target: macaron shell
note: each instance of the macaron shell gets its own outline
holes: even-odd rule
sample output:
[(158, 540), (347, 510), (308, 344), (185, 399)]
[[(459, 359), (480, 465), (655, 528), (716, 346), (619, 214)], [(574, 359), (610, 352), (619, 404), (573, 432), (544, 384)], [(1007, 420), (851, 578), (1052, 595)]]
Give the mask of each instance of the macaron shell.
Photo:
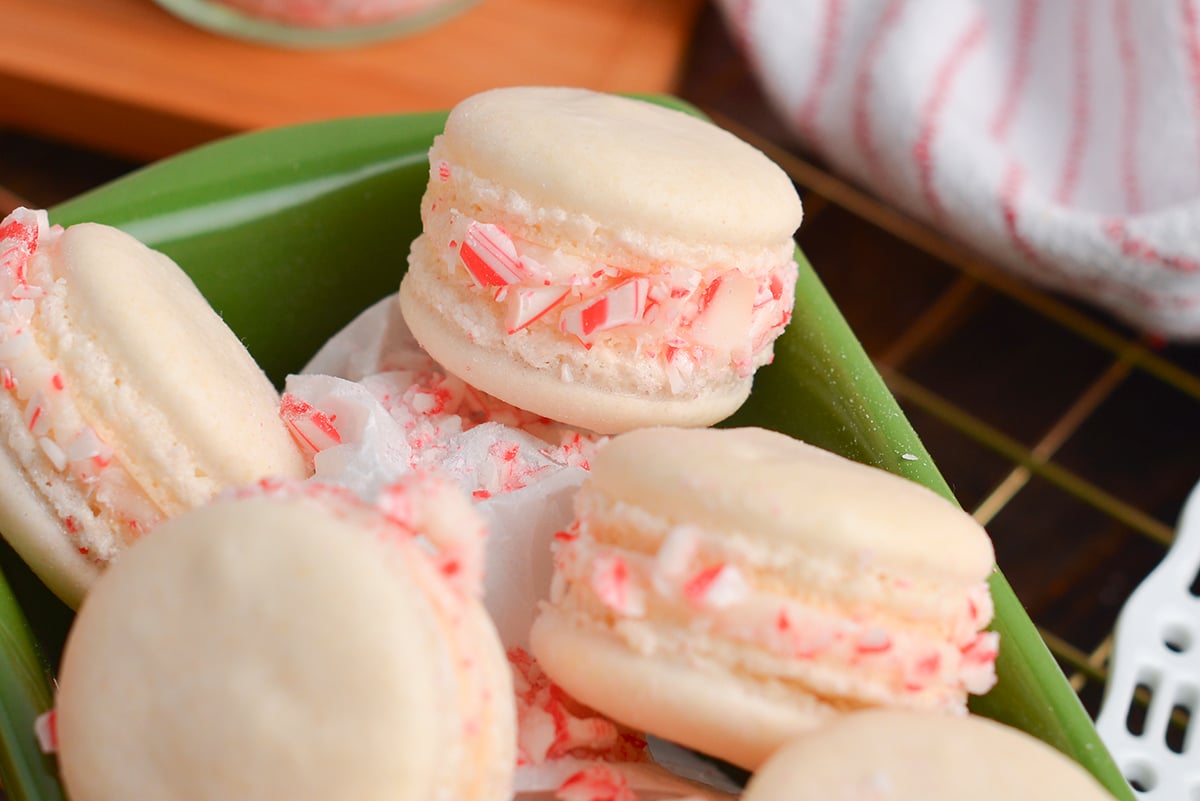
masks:
[(865, 559), (878, 566), (917, 576), (945, 577), (966, 582), (985, 579), (994, 565), (994, 552), (988, 534), (958, 506), (915, 482), (847, 459), (775, 432), (759, 429), (693, 429), (655, 428), (630, 432), (609, 442), (593, 461), (590, 480), (597, 491), (681, 523), (691, 521), (766, 541), (780, 548), (842, 557), (855, 564)]
[(754, 246), (789, 239), (803, 217), (799, 198), (786, 174), (758, 150), (717, 126), (682, 112), (635, 99), (565, 87), (519, 87), (486, 91), (464, 100), (449, 114), (443, 140), (451, 159), (516, 192), (533, 205), (560, 206), (592, 217), (609, 228), (695, 241)]
[(57, 360), (87, 420), (118, 449), (119, 459), (145, 490), (170, 514), (206, 500), (221, 487), (252, 482), (265, 476), (304, 477), (308, 467), (278, 416), (278, 395), (257, 364), (184, 273), (171, 260), (113, 227), (82, 223), (65, 230), (51, 259), (51, 272), (61, 279), (62, 304), (58, 315), (47, 315), (39, 335)]
[(834, 708), (795, 688), (776, 689), (713, 663), (688, 662), (678, 654), (637, 653), (608, 633), (579, 627), (565, 616), (547, 608), (540, 614), (531, 631), (531, 651), (546, 672), (573, 698), (636, 730), (646, 731), (752, 770), (762, 763), (780, 743), (817, 726), (836, 713)]
[(435, 657), (445, 652), (428, 608), (389, 556), (385, 545), (353, 521), (314, 511), (311, 504), (255, 500), (237, 504), (219, 504), (169, 521), (133, 547), (97, 583), (83, 605), (68, 639), (58, 683), (59, 765), (72, 801), (114, 801), (135, 798), (171, 798), (179, 801), (355, 798), (361, 801), (435, 797), (438, 761), (459, 729), (440, 702), (454, 668)]
[(463, 624), (470, 633), (467, 640), (472, 646), (472, 652), (461, 663), (461, 669), (481, 676), (483, 703), (471, 731), (479, 731), (477, 751), (467, 759), (472, 771), (459, 772), (474, 779), (453, 788), (453, 796), (464, 801), (508, 801), (511, 795), (514, 771), (518, 759), (516, 736), (516, 710), (513, 701), (513, 682), (508, 659), (491, 619), (481, 604), (470, 604), (466, 613), (468, 620)]
[[(28, 480), (28, 475), (14, 459), (8, 449), (0, 447), (0, 530), (4, 538), (28, 566), (58, 598), (71, 608), (76, 608), (101, 571), (100, 566), (77, 551), (70, 541), (62, 535), (60, 518), (47, 506), (45, 498), (34, 491)], [(69, 499), (83, 506), (86, 500), (79, 497)], [(69, 493), (65, 487), (58, 487)]]
[(1112, 797), (1083, 768), (1044, 743), (1020, 731), (981, 717), (953, 717), (889, 710), (874, 710), (849, 714), (782, 747), (751, 779), (743, 796), (744, 801), (848, 801), (862, 799), (886, 799), (890, 801), (1065, 801), (1112, 801)]

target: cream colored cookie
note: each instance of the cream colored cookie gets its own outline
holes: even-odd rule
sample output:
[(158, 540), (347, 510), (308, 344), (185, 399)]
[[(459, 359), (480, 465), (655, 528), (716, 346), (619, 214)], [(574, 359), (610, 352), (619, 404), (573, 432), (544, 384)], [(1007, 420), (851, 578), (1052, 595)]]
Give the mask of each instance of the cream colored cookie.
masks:
[(634, 728), (643, 730), (753, 769), (783, 741), (844, 711), (882, 705), (963, 714), (968, 693), (985, 693), (995, 682), (996, 635), (983, 630), (993, 615), (987, 580), (993, 565), (992, 543), (981, 527), (953, 503), (910, 481), (766, 430), (648, 428), (616, 436), (592, 459), (590, 473), (575, 500), (576, 523), (556, 543), (554, 584), (531, 633), (532, 650), (549, 676), (580, 701)]
[(952, 717), (900, 710), (872, 710), (841, 716), (824, 727), (795, 739), (770, 757), (750, 781), (743, 796), (744, 801), (1024, 801), (1113, 801), (1112, 797), (1082, 767), (1048, 745), (1018, 730), (981, 717)]
[(219, 500), (166, 521), (103, 574), (82, 606), (67, 639), (56, 699), (59, 766), (71, 801), (128, 801), (134, 799), (217, 801), (460, 799), (467, 801), (508, 801), (516, 757), (511, 673), (497, 635), (478, 600), (468, 551), (481, 546), (482, 523), (465, 498), (442, 486), (415, 481), (387, 498), (386, 514), (319, 485), (274, 486)]
[(76, 605), (98, 573), (128, 545), (160, 521), (209, 499), (220, 489), (272, 476), (301, 478), (308, 468), (280, 419), (278, 394), (247, 351), (175, 262), (113, 227), (84, 223), (65, 230), (48, 224), (45, 212), (18, 209), (0, 226), (0, 423), (0, 531), (40, 577), (69, 605)]
[(400, 296), (406, 322), (433, 357), (465, 381), (512, 404), (563, 422), (608, 434), (652, 424), (707, 425), (730, 415), (747, 397), (756, 368), (772, 359), (774, 341), (791, 317), (796, 270), (792, 237), (802, 218), (801, 204), (787, 175), (759, 151), (720, 128), (682, 112), (633, 99), (569, 88), (520, 87), (486, 91), (457, 105), (430, 151), (430, 180), (422, 205), (423, 234), (414, 242)]

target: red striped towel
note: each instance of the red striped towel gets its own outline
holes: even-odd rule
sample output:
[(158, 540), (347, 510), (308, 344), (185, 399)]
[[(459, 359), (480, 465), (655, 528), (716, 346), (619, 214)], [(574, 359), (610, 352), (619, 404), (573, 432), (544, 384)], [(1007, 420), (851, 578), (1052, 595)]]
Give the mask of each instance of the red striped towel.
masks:
[(730, 29), (742, 46), (769, 99), (803, 145), (882, 198), (948, 232), (1033, 282), (1093, 302), (1146, 332), (1174, 339), (1200, 339), (1200, 0), (718, 0)]

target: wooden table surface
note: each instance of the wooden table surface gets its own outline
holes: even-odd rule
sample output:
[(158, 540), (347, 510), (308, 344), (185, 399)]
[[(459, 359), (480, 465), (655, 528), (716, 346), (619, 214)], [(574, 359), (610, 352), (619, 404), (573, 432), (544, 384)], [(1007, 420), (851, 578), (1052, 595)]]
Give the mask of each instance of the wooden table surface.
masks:
[(8, 33), (0, 53), (0, 125), (133, 159), (151, 160), (229, 133), (340, 116), (442, 109), (475, 92), (500, 85), (559, 84), (622, 92), (668, 92), (675, 86), (701, 0), (485, 0), (448, 21), (413, 35), (361, 47), (319, 50), (292, 50), (238, 41), (194, 28), (148, 0), (4, 0), (2, 17)]

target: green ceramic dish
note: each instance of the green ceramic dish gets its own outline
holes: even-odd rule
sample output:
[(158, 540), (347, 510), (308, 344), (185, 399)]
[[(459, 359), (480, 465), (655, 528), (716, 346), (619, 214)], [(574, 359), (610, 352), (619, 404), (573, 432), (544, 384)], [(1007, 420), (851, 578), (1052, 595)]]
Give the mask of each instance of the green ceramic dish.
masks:
[[(51, 210), (52, 221), (65, 224), (91, 220), (116, 225), (177, 259), (275, 380), (300, 367), (321, 343), (367, 305), (397, 289), (409, 243), (419, 231), (419, 202), (427, 177), (426, 151), (445, 119), (444, 113), (347, 119), (254, 133), (220, 141), (159, 163)], [(794, 321), (778, 345), (775, 363), (759, 373), (751, 399), (731, 423), (764, 425), (909, 477), (949, 497), (951, 493), (913, 430), (808, 264), (797, 254), (801, 270)], [(11, 801), (56, 801), (63, 798), (51, 760), (39, 754), (32, 734), (34, 718), (51, 704), (51, 679), (70, 616), (9, 551), (0, 553), (0, 776)], [(998, 687), (973, 703), (973, 710), (1028, 731), (1073, 756), (1123, 800), (1134, 797), (1095, 732), (1092, 723), (1002, 575), (996, 573), (993, 588), (1002, 643)]]

